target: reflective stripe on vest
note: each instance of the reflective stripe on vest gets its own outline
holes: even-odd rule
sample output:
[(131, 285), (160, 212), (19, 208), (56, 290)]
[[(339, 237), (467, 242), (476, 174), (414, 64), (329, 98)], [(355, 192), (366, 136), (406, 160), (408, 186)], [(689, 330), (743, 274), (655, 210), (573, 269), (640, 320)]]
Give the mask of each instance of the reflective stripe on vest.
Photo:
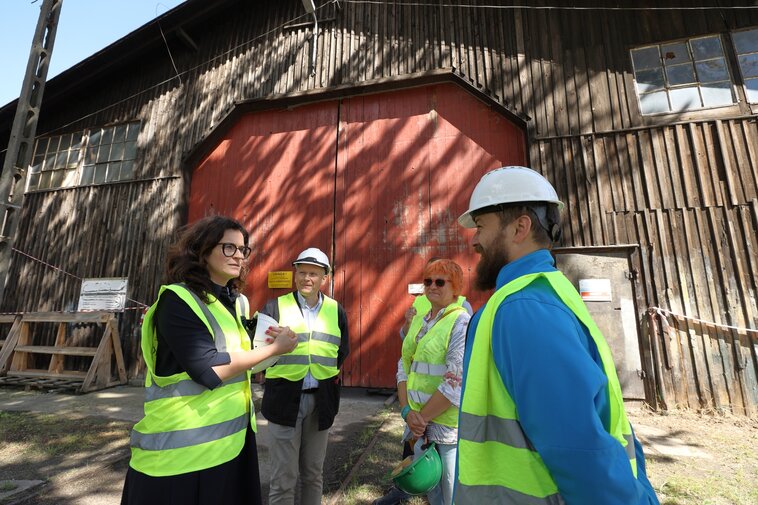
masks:
[(249, 301), (246, 296), (240, 293), (238, 296), (236, 301), (237, 313), (247, 319), (250, 319), (250, 313), (249, 315), (250, 307)]
[(562, 273), (556, 271), (522, 276), (499, 289), (485, 305), (477, 327), (466, 373), (464, 394), (461, 405), (458, 453), (458, 479), (455, 492), (455, 504), (464, 505), (485, 499), (504, 504), (563, 504), (556, 485), (543, 461), (530, 442), (519, 421), (516, 407), (497, 370), (492, 355), (492, 335), (495, 313), (507, 296), (519, 291), (538, 278), (546, 279), (563, 302), (588, 329), (597, 347), (608, 382), (610, 412), (609, 433), (624, 446), (636, 477), (636, 466), (633, 439), (623, 406), (619, 384), (607, 344), (594, 323), (575, 289)]
[[(443, 381), (447, 370), (446, 363), (447, 351), (452, 330), (456, 321), (464, 310), (458, 303), (454, 302), (444, 309), (443, 313), (431, 328), (417, 341), (418, 330), (413, 333), (409, 332), (403, 342), (402, 351), (403, 368), (408, 376), (407, 387), (408, 402), (413, 410), (420, 411)], [(450, 406), (431, 421), (447, 426), (454, 427), (458, 426), (458, 407)]]
[(297, 301), (295, 293), (289, 293), (278, 298), (279, 318), (279, 325), (290, 327), (298, 336), (298, 345), (289, 353), (281, 355), (275, 364), (266, 370), (266, 378), (282, 378), (292, 381), (297, 381), (303, 379), (309, 371), (316, 380), (322, 380), (336, 376), (339, 371), (337, 367), (338, 361), (338, 354), (341, 341), (341, 332), (338, 322), (338, 305), (336, 301), (322, 294), (322, 304), (310, 332)]
[(211, 425), (198, 428), (184, 429), (176, 431), (144, 434), (133, 430), (130, 439), (130, 445), (135, 448), (152, 451), (156, 451), (189, 447), (203, 443), (210, 442), (233, 435), (241, 430), (245, 430), (247, 425), (250, 420), (249, 415), (245, 413), (237, 418)]
[[(135, 426), (131, 436), (132, 468), (151, 476), (179, 475), (216, 466), (235, 458), (243, 447), (248, 423), (255, 429), (255, 418), (251, 400), (249, 374), (244, 373), (231, 378), (212, 390), (194, 382), (186, 372), (165, 376), (155, 375), (155, 362), (157, 354), (157, 336), (153, 319), (158, 301), (145, 314), (142, 329), (142, 348), (147, 368), (145, 415)], [(159, 297), (167, 289), (177, 294), (192, 310), (203, 323), (214, 340), (217, 350), (233, 352), (250, 349), (250, 339), (242, 325), (239, 312), (234, 317), (220, 301), (214, 298), (207, 304), (183, 285), (161, 286)]]
[[(186, 396), (193, 396), (201, 394), (207, 390), (206, 387), (190, 379), (186, 379), (178, 382), (161, 387), (154, 383), (146, 387), (145, 398), (146, 402), (162, 399)], [(240, 382), (244, 382), (248, 379), (243, 373), (224, 382), (223, 385), (235, 384)]]

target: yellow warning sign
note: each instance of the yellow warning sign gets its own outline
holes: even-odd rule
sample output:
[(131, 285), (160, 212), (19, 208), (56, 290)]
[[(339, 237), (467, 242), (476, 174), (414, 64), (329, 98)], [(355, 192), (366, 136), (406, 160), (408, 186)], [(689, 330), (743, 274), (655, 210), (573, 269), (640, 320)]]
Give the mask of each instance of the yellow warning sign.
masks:
[(269, 271), (268, 274), (268, 288), (278, 288), (291, 289), (292, 285), (292, 271)]

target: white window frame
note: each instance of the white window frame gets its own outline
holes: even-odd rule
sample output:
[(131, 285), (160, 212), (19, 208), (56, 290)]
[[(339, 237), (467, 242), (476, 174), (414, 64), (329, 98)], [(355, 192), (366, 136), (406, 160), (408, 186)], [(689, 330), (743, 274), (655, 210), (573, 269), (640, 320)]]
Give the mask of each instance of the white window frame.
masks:
[(66, 134), (37, 138), (26, 184), (26, 192), (48, 191), (72, 187), (107, 184), (134, 179), (137, 155), (137, 143), (141, 125), (141, 121), (133, 121)]
[[(739, 104), (740, 97), (736, 91), (735, 81), (729, 62), (728, 47), (721, 36), (717, 34), (708, 34), (633, 47), (630, 52), (636, 96), (640, 113), (645, 117), (696, 112), (735, 106)], [(706, 57), (698, 57), (693, 49), (693, 43), (709, 40), (717, 40), (721, 54), (711, 54)], [(638, 81), (642, 73), (659, 71), (661, 82), (659, 86), (648, 86)], [(646, 110), (647, 106), (643, 103), (644, 97), (654, 97), (660, 99), (665, 97), (666, 110)], [(716, 64), (721, 64), (719, 70), (726, 73), (719, 79), (701, 80), (699, 76), (705, 74), (705, 70)], [(653, 58), (658, 57), (657, 65), (638, 65), (635, 59), (635, 53), (639, 54), (646, 50)], [(676, 82), (672, 71), (676, 69), (690, 70), (691, 78), (682, 82)], [(688, 106), (677, 106), (676, 101), (681, 94), (691, 98), (697, 96), (699, 103)], [(682, 44), (686, 49), (686, 58), (679, 54), (669, 52), (663, 54), (664, 49)], [(730, 102), (723, 101), (725, 89), (730, 92)], [(714, 97), (721, 100), (714, 103), (707, 103)], [(711, 90), (722, 90), (720, 95)], [(657, 55), (651, 55), (652, 50), (657, 51)], [(665, 61), (672, 58), (673, 62)], [(713, 88), (710, 84), (718, 86)]]

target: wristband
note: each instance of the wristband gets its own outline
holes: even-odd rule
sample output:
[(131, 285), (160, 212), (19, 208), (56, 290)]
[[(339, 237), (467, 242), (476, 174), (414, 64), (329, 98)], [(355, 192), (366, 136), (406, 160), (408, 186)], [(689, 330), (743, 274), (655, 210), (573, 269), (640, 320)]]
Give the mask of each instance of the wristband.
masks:
[(407, 420), (407, 416), (411, 409), (410, 405), (406, 405), (401, 411), (401, 416), (403, 420)]

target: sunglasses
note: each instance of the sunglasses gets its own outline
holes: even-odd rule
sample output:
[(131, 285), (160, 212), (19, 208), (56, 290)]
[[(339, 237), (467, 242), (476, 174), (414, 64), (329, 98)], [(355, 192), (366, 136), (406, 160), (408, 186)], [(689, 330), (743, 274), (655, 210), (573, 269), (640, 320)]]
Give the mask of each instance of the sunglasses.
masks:
[(437, 287), (444, 287), (447, 281), (445, 279), (437, 278), (438, 279), (425, 278), (423, 281), (424, 286), (429, 287), (434, 283)]

